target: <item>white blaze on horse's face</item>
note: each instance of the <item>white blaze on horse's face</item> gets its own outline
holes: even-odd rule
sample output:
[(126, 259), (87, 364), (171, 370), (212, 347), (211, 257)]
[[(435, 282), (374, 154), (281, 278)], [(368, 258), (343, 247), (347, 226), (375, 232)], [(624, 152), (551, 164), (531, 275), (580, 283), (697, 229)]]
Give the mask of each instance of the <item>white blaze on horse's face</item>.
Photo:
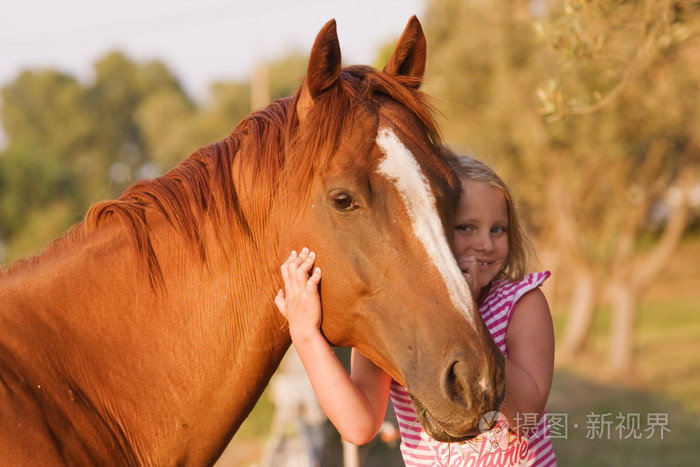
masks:
[(379, 128), (376, 142), (386, 156), (378, 167), (378, 173), (382, 174), (395, 185), (404, 202), (405, 207), (412, 224), (414, 233), (424, 246), (428, 258), (433, 261), (446, 286), (453, 305), (464, 314), (472, 325), (476, 326), (468, 284), (462, 275), (446, 239), (442, 223), (438, 214), (430, 185), (413, 155), (403, 144), (390, 128)]

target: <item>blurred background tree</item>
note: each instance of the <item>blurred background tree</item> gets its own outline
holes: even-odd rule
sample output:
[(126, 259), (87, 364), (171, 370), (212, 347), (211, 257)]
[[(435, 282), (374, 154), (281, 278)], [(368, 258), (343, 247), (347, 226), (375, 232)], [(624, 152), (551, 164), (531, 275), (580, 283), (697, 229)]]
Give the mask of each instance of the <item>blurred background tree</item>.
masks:
[(633, 361), (635, 317), (643, 293), (666, 265), (677, 246), (688, 222), (690, 188), (698, 183), (700, 86), (698, 2), (680, 0), (631, 2), (574, 0), (570, 1), (480, 1), (435, 0), (429, 3), (425, 24), (430, 41), (427, 92), (438, 99), (444, 118), (440, 124), (448, 140), (456, 150), (471, 151), (491, 164), (510, 182), (523, 204), (543, 264), (555, 272), (551, 286), (557, 306), (567, 309), (566, 326), (557, 348), (560, 358), (573, 358), (586, 347), (595, 308), (605, 302), (612, 314), (608, 362), (613, 371), (629, 370)]
[[(129, 184), (140, 178), (161, 175), (200, 147), (225, 137), (251, 109), (250, 83), (246, 81), (212, 82), (207, 100), (200, 105), (192, 100), (166, 65), (158, 61), (139, 63), (114, 50), (95, 63), (94, 82), (81, 83), (74, 77), (51, 70), (26, 70), (2, 90), (2, 123), (8, 144), (0, 156), (0, 261), (9, 261), (36, 253), (80, 219), (91, 204), (105, 198), (118, 196)], [(269, 97), (274, 98), (290, 95), (297, 87), (305, 71), (307, 56), (293, 52), (278, 61), (264, 65), (269, 69)]]

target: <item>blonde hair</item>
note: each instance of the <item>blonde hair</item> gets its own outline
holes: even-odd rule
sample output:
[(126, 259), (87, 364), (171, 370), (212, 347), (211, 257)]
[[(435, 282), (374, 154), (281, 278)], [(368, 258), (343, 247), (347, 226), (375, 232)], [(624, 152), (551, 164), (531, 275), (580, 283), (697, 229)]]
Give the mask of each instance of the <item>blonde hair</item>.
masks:
[(520, 280), (528, 273), (529, 261), (534, 255), (534, 249), (522, 226), (513, 198), (507, 185), (489, 166), (469, 156), (463, 155), (454, 155), (450, 159), (451, 164), (459, 177), (478, 182), (484, 183), (500, 191), (504, 196), (508, 212), (508, 225), (507, 230), (509, 251), (502, 269), (496, 279)]

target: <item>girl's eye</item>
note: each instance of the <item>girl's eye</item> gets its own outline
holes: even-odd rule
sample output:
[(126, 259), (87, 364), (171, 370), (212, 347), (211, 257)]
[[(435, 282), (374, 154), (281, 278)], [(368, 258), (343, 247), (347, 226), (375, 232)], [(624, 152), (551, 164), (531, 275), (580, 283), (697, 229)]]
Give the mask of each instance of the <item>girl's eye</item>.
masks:
[(457, 225), (455, 228), (460, 231), (465, 232), (471, 232), (473, 229), (474, 228), (470, 225)]
[(346, 211), (357, 207), (356, 203), (354, 202), (352, 198), (348, 193), (344, 192), (340, 192), (332, 195), (332, 202), (335, 208), (341, 211)]
[(496, 227), (492, 227), (491, 232), (494, 234), (501, 235), (506, 233), (507, 231), (505, 227), (501, 227), (500, 226)]

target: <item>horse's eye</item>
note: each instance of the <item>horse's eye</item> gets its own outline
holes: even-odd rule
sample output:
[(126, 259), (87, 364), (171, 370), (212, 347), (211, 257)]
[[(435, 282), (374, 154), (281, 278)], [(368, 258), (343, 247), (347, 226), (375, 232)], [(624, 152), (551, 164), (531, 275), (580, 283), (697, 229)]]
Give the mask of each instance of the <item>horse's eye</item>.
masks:
[(354, 208), (356, 205), (351, 197), (348, 193), (344, 192), (340, 192), (332, 195), (332, 201), (335, 208), (339, 210), (344, 211)]

